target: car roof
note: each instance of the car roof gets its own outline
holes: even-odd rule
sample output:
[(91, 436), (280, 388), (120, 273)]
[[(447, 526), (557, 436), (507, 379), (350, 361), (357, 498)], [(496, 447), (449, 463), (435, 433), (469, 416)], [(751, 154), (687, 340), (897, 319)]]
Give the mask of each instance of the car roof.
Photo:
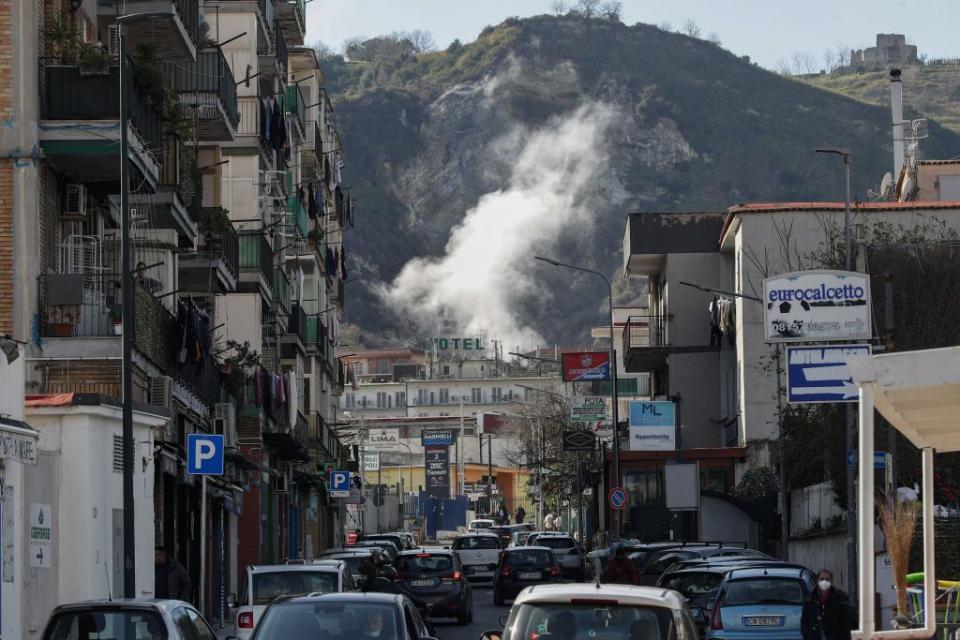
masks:
[(608, 600), (615, 599), (619, 604), (661, 607), (673, 609), (683, 609), (684, 599), (679, 593), (660, 587), (645, 587), (629, 585), (570, 583), (568, 584), (549, 584), (537, 585), (524, 589), (515, 600), (514, 605), (533, 603), (569, 603), (574, 600)]
[(503, 550), (504, 553), (510, 552), (511, 553), (524, 551), (529, 550), (538, 550), (547, 551), (552, 553), (553, 549), (548, 547), (536, 545), (523, 545), (525, 546), (511, 547)]
[(331, 555), (351, 554), (362, 555), (370, 555), (376, 547), (364, 547), (358, 548), (348, 547), (346, 548), (333, 548), (322, 551), (317, 554), (320, 557)]
[(432, 547), (426, 547), (410, 550), (404, 550), (399, 553), (398, 557), (403, 557), (416, 556), (420, 554), (443, 555), (443, 554), (450, 555), (454, 553), (451, 549), (444, 547), (430, 546)]
[(811, 573), (808, 569), (804, 568), (774, 567), (766, 567), (758, 566), (756, 567), (750, 567), (734, 569), (728, 574), (727, 579), (742, 579), (754, 577), (779, 577), (800, 578), (807, 574)]
[(710, 573), (723, 575), (740, 567), (735, 563), (730, 564), (724, 564), (702, 565), (684, 567), (680, 567), (674, 570), (669, 568), (664, 572), (663, 576), (670, 575), (699, 574), (704, 573)]
[(182, 606), (194, 607), (190, 603), (178, 600), (147, 598), (121, 598), (112, 600), (100, 599), (61, 604), (54, 608), (54, 613), (64, 611), (80, 611), (93, 608), (100, 609), (121, 608), (136, 609), (145, 609), (168, 612)]
[(455, 539), (462, 538), (470, 537), (474, 537), (499, 538), (499, 535), (489, 532), (484, 531), (482, 532), (473, 532), (461, 534), (457, 535)]
[(291, 572), (314, 571), (321, 571), (334, 569), (338, 568), (344, 564), (342, 561), (331, 559), (325, 560), (318, 560), (311, 564), (281, 565), (273, 565), (251, 566), (248, 569), (253, 573)]
[(476, 518), (472, 520), (471, 519), (470, 523), (483, 522), (487, 522), (494, 523), (496, 522), (492, 519), (488, 518)]
[(335, 593), (312, 594), (300, 596), (296, 596), (275, 602), (275, 604), (306, 602), (314, 602), (318, 599), (334, 602), (359, 602), (391, 604), (400, 604), (406, 596), (397, 594), (374, 592), (339, 592)]

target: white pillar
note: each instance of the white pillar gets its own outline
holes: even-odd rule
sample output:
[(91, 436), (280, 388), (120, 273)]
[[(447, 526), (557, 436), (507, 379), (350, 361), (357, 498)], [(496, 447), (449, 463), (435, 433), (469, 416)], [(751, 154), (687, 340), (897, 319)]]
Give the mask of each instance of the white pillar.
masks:
[(859, 487), (858, 493), (859, 565), (859, 597), (860, 633), (862, 638), (872, 638), (876, 627), (874, 604), (875, 583), (874, 548), (874, 524), (875, 520), (873, 451), (874, 447), (874, 390), (873, 383), (865, 383), (860, 388), (860, 423), (858, 461)]

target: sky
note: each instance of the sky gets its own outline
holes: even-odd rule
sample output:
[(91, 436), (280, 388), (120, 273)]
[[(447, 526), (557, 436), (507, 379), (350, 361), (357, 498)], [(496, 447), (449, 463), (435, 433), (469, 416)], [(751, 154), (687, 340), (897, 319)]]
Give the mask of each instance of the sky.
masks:
[[(764, 67), (775, 68), (780, 60), (789, 61), (794, 52), (811, 53), (820, 61), (826, 48), (835, 49), (840, 43), (856, 49), (873, 46), (876, 33), (900, 33), (931, 58), (960, 57), (957, 27), (960, 22), (960, 3), (956, 0), (929, 0), (920, 3), (900, 0), (671, 0), (623, 0), (623, 22), (630, 25), (640, 22), (657, 25), (667, 22), (676, 30), (690, 18), (698, 24), (704, 37), (715, 32), (725, 48), (739, 55), (747, 55)], [(551, 0), (310, 0), (308, 4), (307, 43), (320, 41), (338, 50), (346, 38), (420, 29), (431, 32), (440, 47), (445, 48), (452, 40), (473, 41), (485, 25), (494, 25), (511, 16), (527, 16), (550, 12)]]

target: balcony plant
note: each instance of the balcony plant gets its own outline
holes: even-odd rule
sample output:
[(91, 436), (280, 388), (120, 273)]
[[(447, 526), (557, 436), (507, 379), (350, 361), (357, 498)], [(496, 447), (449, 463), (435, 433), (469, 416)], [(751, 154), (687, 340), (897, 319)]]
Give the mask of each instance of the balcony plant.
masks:
[(155, 46), (151, 44), (139, 44), (132, 58), (135, 82), (140, 89), (159, 110), (161, 118), (165, 131), (178, 134), (182, 137), (187, 137), (190, 133), (190, 125), (191, 119), (186, 116), (181, 105), (178, 94), (173, 88), (169, 78), (164, 70), (162, 62)]
[(105, 49), (101, 43), (85, 43), (80, 46), (78, 60), (81, 75), (105, 75), (109, 74), (110, 66), (116, 61), (116, 57), (112, 55)]
[(79, 312), (74, 306), (56, 305), (49, 308), (47, 312), (46, 323), (48, 333), (50, 337), (73, 337), (75, 328), (79, 316)]
[(63, 65), (76, 64), (79, 56), (80, 34), (75, 24), (61, 15), (52, 20), (45, 34), (48, 56), (53, 63)]

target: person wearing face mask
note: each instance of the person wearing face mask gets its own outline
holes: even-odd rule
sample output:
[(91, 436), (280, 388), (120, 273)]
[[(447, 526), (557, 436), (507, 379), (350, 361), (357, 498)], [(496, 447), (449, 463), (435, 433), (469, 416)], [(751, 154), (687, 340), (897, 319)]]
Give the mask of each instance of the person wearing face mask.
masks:
[(829, 570), (823, 569), (818, 574), (816, 587), (804, 605), (801, 617), (801, 629), (803, 640), (849, 640), (851, 631), (854, 627), (854, 612), (845, 593), (836, 589), (833, 585), (833, 575)]

